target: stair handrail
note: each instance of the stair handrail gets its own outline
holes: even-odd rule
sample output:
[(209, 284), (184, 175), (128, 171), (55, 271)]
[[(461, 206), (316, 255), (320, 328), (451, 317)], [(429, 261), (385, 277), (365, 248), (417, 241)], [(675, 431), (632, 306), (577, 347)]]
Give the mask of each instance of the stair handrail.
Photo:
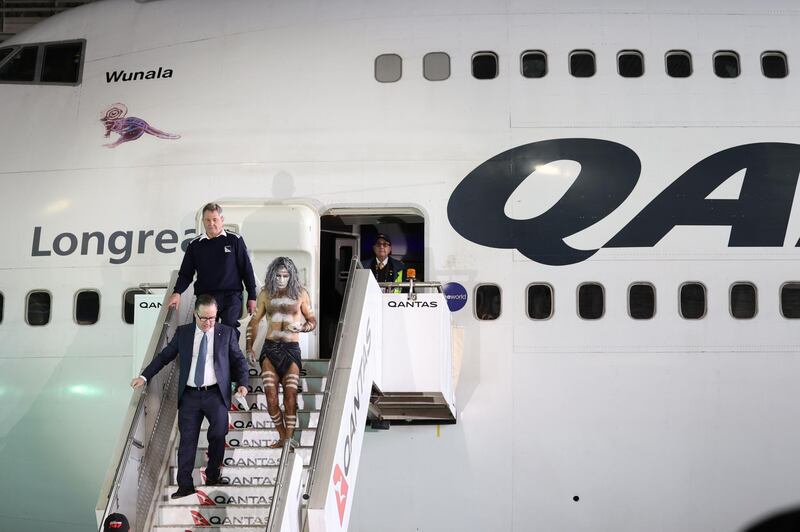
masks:
[(354, 273), (356, 269), (361, 269), (362, 265), (357, 255), (352, 258), (348, 273), (344, 296), (336, 331), (335, 339), (331, 357), (329, 363), (317, 425), (314, 442), (312, 449), (306, 484), (306, 489), (302, 499), (308, 501), (313, 483), (319, 458), (319, 448), (324, 436), (325, 421), (330, 402), (329, 400), (333, 382), (335, 368), (341, 341), (342, 333), (351, 292), (353, 284)]
[[(292, 440), (287, 438), (283, 445), (277, 473), (272, 502), (269, 512), (265, 532), (281, 532), (280, 527), (280, 523), (278, 517), (282, 517), (284, 512), (288, 494), (289, 483), (287, 479), (290, 453), (297, 455), (292, 444)], [(292, 458), (297, 459), (296, 455)]]
[(379, 282), (378, 285), (381, 289), (386, 289), (387, 293), (394, 289), (409, 288), (409, 293), (416, 293), (416, 289), (421, 288), (435, 288), (438, 293), (443, 293), (443, 287), (441, 282), (432, 281), (428, 282), (409, 280), (410, 281), (396, 282)]
[[(133, 392), (122, 426), (122, 435), (112, 456), (96, 507), (100, 532), (105, 519), (112, 513), (121, 509), (128, 519), (132, 530), (143, 531), (156, 497), (155, 490), (166, 457), (164, 448), (168, 442), (159, 441), (171, 438), (177, 409), (176, 365), (172, 364), (168, 372), (154, 376), (147, 385)], [(186, 318), (186, 310), (190, 305), (193, 294), (192, 286), (185, 291), (178, 309), (170, 308), (167, 303), (174, 289), (178, 271), (173, 271), (168, 285), (145, 285), (141, 287), (146, 291), (152, 288), (167, 288), (141, 369), (147, 366), (168, 341), (167, 335), (169, 331), (173, 333)], [(145, 452), (135, 476), (137, 489), (124, 493), (124, 481), (133, 479), (129, 468), (135, 460), (131, 456), (135, 448)], [(141, 486), (142, 477), (156, 470), (156, 475), (150, 474), (145, 486)], [(155, 416), (150, 412), (155, 406)], [(158, 463), (153, 465), (156, 458)]]

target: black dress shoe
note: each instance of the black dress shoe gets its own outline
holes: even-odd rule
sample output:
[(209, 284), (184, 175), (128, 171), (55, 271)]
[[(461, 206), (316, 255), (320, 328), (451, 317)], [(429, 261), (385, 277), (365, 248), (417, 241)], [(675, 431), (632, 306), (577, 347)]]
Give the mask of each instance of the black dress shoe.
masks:
[(177, 491), (171, 494), (171, 499), (175, 499), (187, 496), (195, 493), (196, 491), (193, 485), (188, 487), (179, 487)]
[(229, 485), (230, 483), (229, 479), (219, 476), (216, 477), (207, 477), (205, 483), (206, 486)]

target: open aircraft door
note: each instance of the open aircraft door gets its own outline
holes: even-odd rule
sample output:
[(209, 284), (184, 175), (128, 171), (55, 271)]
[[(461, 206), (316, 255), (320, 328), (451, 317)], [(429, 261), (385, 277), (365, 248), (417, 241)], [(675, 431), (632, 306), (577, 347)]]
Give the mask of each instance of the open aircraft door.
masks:
[(320, 274), (321, 280), (319, 305), (320, 309), (319, 332), (319, 352), (321, 358), (330, 358), (333, 349), (337, 324), (344, 298), (351, 261), (358, 253), (360, 242), (359, 236), (345, 231), (331, 230), (322, 228), (320, 235)]
[[(223, 211), (225, 229), (240, 233), (244, 238), (250, 254), (259, 290), (264, 285), (266, 270), (272, 260), (280, 256), (287, 256), (293, 260), (297, 268), (301, 284), (308, 290), (315, 313), (318, 313), (319, 271), (319, 215), (312, 207), (302, 204), (275, 204), (229, 201), (220, 201)], [(303, 358), (318, 358), (317, 330), (308, 334), (300, 334), (300, 345)], [(262, 322), (254, 347), (259, 353), (265, 335), (266, 323)], [(198, 217), (198, 231), (202, 230), (201, 213)], [(241, 325), (245, 328), (249, 320), (244, 318)], [(240, 341), (244, 344), (245, 337), (243, 333)]]

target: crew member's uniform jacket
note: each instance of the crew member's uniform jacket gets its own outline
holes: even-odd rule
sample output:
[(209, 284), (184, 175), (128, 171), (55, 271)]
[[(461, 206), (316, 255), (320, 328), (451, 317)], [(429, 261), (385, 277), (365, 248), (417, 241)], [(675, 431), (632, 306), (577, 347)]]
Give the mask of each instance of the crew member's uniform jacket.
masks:
[(174, 291), (180, 294), (187, 289), (197, 271), (197, 279), (194, 285), (195, 294), (210, 294), (215, 292), (232, 291), (242, 292), (243, 283), (250, 300), (256, 300), (257, 296), (254, 273), (243, 238), (238, 234), (224, 230), (216, 237), (211, 239), (204, 233), (192, 240), (187, 247), (179, 272)]
[(382, 269), (379, 269), (377, 259), (375, 258), (361, 262), (363, 267), (371, 270), (377, 281), (378, 282), (403, 282), (405, 279), (405, 266), (401, 261), (389, 256), (385, 265)]
[(239, 334), (239, 319), (242, 309), (242, 300), (241, 296), (243, 283), (248, 295), (248, 300), (256, 300), (257, 296), (254, 273), (244, 240), (239, 234), (223, 231), (216, 238), (209, 238), (205, 232), (191, 241), (186, 250), (179, 272), (174, 291), (179, 294), (184, 292), (191, 282), (196, 270), (197, 278), (194, 285), (195, 295), (207, 294), (213, 296), (217, 303), (218, 317), (222, 323), (234, 327)]

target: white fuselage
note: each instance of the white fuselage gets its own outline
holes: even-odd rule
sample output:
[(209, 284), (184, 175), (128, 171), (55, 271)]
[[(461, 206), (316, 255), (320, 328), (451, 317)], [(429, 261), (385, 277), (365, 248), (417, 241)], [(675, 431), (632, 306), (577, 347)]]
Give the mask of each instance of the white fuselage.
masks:
[[(425, 215), (425, 279), (464, 284), (471, 299), (452, 319), (466, 331), (458, 392), (459, 422), (451, 426), (402, 426), (366, 435), (350, 530), (521, 531), (732, 531), (798, 502), (800, 429), (798, 322), (781, 317), (780, 286), (799, 279), (800, 206), (794, 204), (782, 247), (728, 247), (730, 226), (678, 225), (653, 247), (605, 248), (583, 261), (557, 267), (535, 262), (519, 251), (476, 244), (453, 230), (447, 202), (463, 178), (493, 156), (527, 143), (566, 138), (602, 139), (629, 147), (641, 160), (641, 173), (631, 194), (619, 206), (564, 242), (577, 249), (599, 249), (690, 167), (725, 149), (752, 143), (797, 143), (800, 112), (797, 102), (800, 11), (790, 2), (751, 3), (627, 3), (478, 1), (462, 2), (225, 2), (174, 0), (144, 3), (112, 0), (72, 10), (14, 38), (13, 43), (87, 39), (82, 84), (72, 87), (0, 83), (0, 166), (6, 227), (0, 238), (0, 291), (4, 299), (0, 343), (0, 515), (14, 531), (40, 530), (45, 522), (76, 532), (92, 528), (94, 503), (130, 396), (132, 329), (122, 319), (122, 292), (143, 283), (166, 282), (183, 257), (179, 243), (193, 236), (197, 209), (210, 200), (236, 200), (313, 204), (322, 215), (331, 208), (414, 207)], [(115, 102), (177, 140), (150, 135), (107, 149), (101, 116)], [(505, 212), (524, 220), (546, 212), (569, 186), (555, 178), (522, 185)], [(627, 288), (639, 280), (656, 287), (656, 314), (652, 320), (632, 320), (627, 311)], [(735, 320), (729, 310), (728, 288), (741, 280), (757, 286), (758, 312), (752, 320)], [(679, 286), (690, 280), (706, 285), (708, 306), (703, 320), (685, 320), (679, 314)], [(577, 316), (577, 287), (584, 282), (601, 283), (606, 294), (603, 318), (588, 321)], [(526, 288), (537, 281), (553, 286), (554, 314), (549, 320), (534, 321), (526, 316)], [(475, 287), (496, 282), (502, 291), (502, 313), (496, 321), (480, 321), (473, 310)], [(78, 326), (72, 318), (75, 292), (89, 288), (100, 290), (101, 311), (96, 325)], [(53, 300), (50, 324), (36, 328), (25, 323), (25, 296), (32, 290), (49, 290)], [(451, 57), (451, 78), (434, 83), (423, 77), (423, 55), (443, 51)], [(402, 56), (402, 78), (393, 84), (375, 81), (374, 58), (390, 52)], [(598, 72), (590, 79), (570, 76), (567, 56), (576, 48), (595, 52)], [(735, 80), (715, 77), (711, 56), (721, 49), (739, 53), (742, 73)], [(769, 80), (760, 71), (760, 54), (779, 49), (789, 58), (789, 77)], [(539, 80), (520, 75), (520, 53), (542, 49), (548, 54), (548, 74)], [(616, 72), (616, 53), (633, 48), (643, 53), (646, 74), (625, 79)], [(693, 74), (683, 80), (664, 72), (664, 53), (676, 49), (692, 52)], [(499, 76), (489, 81), (471, 77), (471, 56), (489, 50), (499, 56)], [(172, 70), (170, 77), (110, 82), (113, 72), (159, 71)], [(89, 239), (82, 255), (83, 233), (103, 232), (105, 249)]]

